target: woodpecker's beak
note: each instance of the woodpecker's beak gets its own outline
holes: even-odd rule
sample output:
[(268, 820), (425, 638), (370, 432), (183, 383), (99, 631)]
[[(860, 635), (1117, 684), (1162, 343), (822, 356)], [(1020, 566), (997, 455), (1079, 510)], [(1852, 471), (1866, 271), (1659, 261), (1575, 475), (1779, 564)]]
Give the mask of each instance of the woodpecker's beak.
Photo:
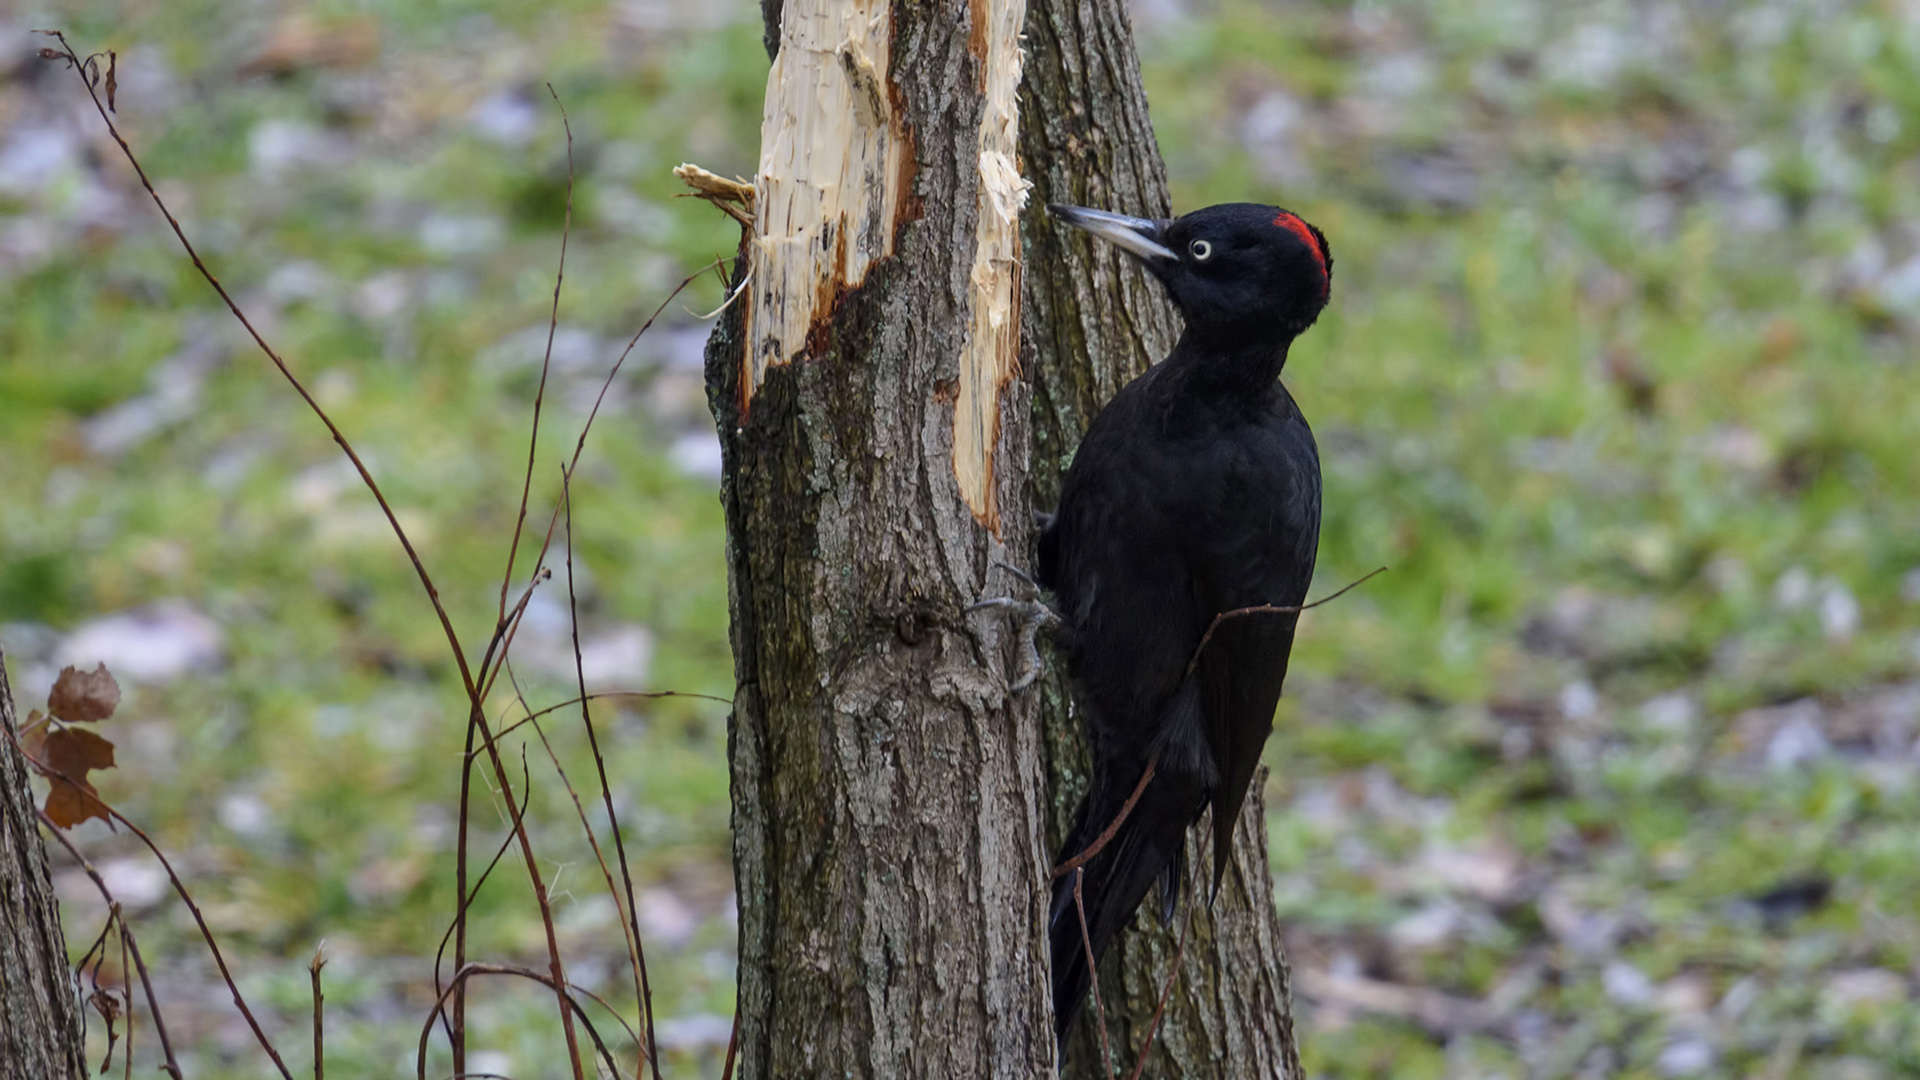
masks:
[(1157, 260), (1177, 261), (1178, 256), (1159, 242), (1163, 230), (1170, 222), (1132, 217), (1084, 207), (1049, 204), (1046, 209), (1051, 216), (1067, 224), (1087, 231), (1099, 238), (1111, 243), (1150, 264)]

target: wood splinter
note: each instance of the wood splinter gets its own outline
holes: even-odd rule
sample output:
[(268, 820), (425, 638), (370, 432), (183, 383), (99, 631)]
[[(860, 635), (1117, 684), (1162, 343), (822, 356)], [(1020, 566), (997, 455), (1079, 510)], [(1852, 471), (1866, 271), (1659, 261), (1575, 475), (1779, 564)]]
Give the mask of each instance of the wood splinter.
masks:
[(691, 163), (684, 163), (673, 169), (673, 174), (693, 190), (675, 197), (692, 197), (702, 199), (733, 218), (749, 231), (754, 227), (755, 189), (751, 183), (740, 178), (728, 179)]

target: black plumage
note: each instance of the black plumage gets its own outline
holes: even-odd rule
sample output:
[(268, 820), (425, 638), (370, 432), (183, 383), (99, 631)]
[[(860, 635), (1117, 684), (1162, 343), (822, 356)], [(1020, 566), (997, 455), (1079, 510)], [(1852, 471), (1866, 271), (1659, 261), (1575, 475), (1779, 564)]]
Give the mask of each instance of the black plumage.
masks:
[[(1320, 232), (1279, 207), (1229, 203), (1168, 220), (1137, 219), (1074, 207), (1049, 207), (1054, 216), (1128, 250), (1163, 284), (1187, 323), (1170, 356), (1122, 389), (1092, 423), (1065, 478), (1057, 510), (1039, 538), (1038, 574), (1062, 620), (1057, 635), (1090, 742), (1091, 783), (1057, 862), (1079, 855), (1111, 825), (1151, 761), (1156, 773), (1109, 843), (1085, 865), (1081, 890), (1092, 951), (1099, 957), (1130, 919), (1156, 878), (1163, 882), (1163, 917), (1173, 916), (1184, 876), (1186, 830), (1210, 805), (1213, 811), (1213, 888), (1225, 874), (1235, 822), (1272, 725), (1298, 615), (1254, 614), (1221, 622), (1203, 651), (1195, 651), (1218, 614), (1252, 606), (1302, 604), (1315, 565), (1322, 486), (1317, 451), (1308, 423), (1279, 379), (1291, 341), (1313, 322), (1327, 301), (1332, 260)], [(1074, 873), (1055, 882), (1050, 928), (1055, 1013), (1063, 1044), (1091, 980), (1073, 895)]]

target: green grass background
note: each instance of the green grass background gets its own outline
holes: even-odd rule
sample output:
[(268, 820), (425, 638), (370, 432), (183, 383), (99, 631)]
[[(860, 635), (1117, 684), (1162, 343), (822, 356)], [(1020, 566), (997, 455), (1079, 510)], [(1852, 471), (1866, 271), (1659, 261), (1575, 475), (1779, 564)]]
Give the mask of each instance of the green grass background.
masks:
[[(1271, 750), (1273, 863), (1298, 970), (1307, 1071), (1319, 1077), (1717, 1076), (1875, 1078), (1920, 1073), (1920, 796), (1913, 743), (1920, 717), (1920, 11), (1910, 3), (1319, 3), (1285, 0), (1143, 0), (1135, 10), (1149, 94), (1180, 208), (1238, 199), (1283, 202), (1328, 233), (1336, 260), (1333, 306), (1295, 349), (1286, 377), (1319, 432), (1328, 476), (1319, 595), (1383, 563), (1390, 573), (1308, 618)], [(175, 853), (297, 1072), (305, 1059), (306, 957), (328, 942), (331, 1076), (403, 1073), (431, 994), (423, 965), (448, 916), (462, 698), (443, 638), (409, 566), (320, 426), (221, 312), (134, 187), (70, 75), (31, 58), (36, 25), (121, 54), (120, 121), (197, 244), (372, 464), (472, 647), (491, 623), (511, 533), (566, 193), (566, 145), (547, 81), (572, 115), (577, 185), (560, 328), (579, 353), (550, 384), (532, 505), (541, 524), (605, 363), (681, 276), (734, 247), (733, 223), (678, 194), (675, 163), (751, 175), (767, 62), (745, 3), (435, 0), (290, 5), (134, 0), (0, 8), (0, 470), (0, 617), (23, 710), (39, 703), (65, 638), (102, 616), (182, 600), (224, 631), (216, 666), (136, 685), (106, 730), (122, 749), (102, 791)], [(719, 287), (703, 279), (638, 348), (588, 443), (575, 489), (577, 582), (588, 636), (645, 626), (653, 647), (643, 688), (729, 694), (722, 536), (694, 355)], [(656, 1011), (676, 1022), (672, 1074), (717, 1076), (733, 1001), (723, 705), (679, 698), (600, 711), (651, 937)], [(76, 837), (146, 900), (135, 914), (195, 1077), (263, 1074), (178, 906), (155, 890), (127, 839), (90, 822)], [(624, 1005), (616, 926), (536, 743), (532, 805), (579, 977)], [(492, 984), (476, 993), (478, 1041), (504, 1073), (556, 1076), (550, 999)], [(537, 961), (544, 939), (512, 860), (479, 903), (477, 936), (488, 956)], [(361, 32), (376, 44), (346, 61), (251, 71), (271, 42)], [(1351, 986), (1393, 987), (1434, 1008), (1478, 1008), (1472, 1023), (1354, 1004)], [(119, 445), (114, 410), (173, 394), (188, 403)], [(1752, 901), (1796, 878), (1831, 883), (1828, 902), (1784, 913)], [(63, 869), (71, 944), (93, 939), (102, 910)], [(555, 747), (585, 791), (591, 771), (577, 722), (553, 723)], [(568, 680), (523, 672), (530, 699), (562, 699)], [(480, 799), (480, 848), (500, 838), (498, 808)]]

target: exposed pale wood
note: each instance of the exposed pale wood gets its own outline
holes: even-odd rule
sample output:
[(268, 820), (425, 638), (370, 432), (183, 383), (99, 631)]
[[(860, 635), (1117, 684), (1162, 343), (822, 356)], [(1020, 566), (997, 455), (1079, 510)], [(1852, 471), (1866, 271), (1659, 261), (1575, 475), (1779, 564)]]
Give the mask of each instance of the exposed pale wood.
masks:
[(86, 1076), (81, 1018), (36, 815), (27, 765), (11, 736), (18, 729), (3, 655), (0, 651), (0, 722), (7, 730), (0, 733), (0, 1077), (75, 1080)]
[(871, 265), (891, 254), (903, 204), (908, 137), (888, 82), (892, 65), (893, 18), (888, 0), (792, 0), (782, 9), (779, 50), (768, 76), (757, 174), (741, 395), (747, 409), (770, 367), (787, 363), (805, 350), (817, 324), (831, 318), (841, 295), (863, 283)]
[(979, 175), (974, 256), (969, 275), (970, 325), (962, 350), (955, 416), (953, 467), (963, 497), (980, 522), (999, 532), (992, 459), (999, 435), (999, 409), (1002, 392), (1017, 371), (1020, 333), (1020, 246), (1019, 219), (1030, 185), (1019, 173), (1017, 158), (1022, 57), (1018, 38), (1025, 12), (1025, 0), (974, 0), (972, 7), (975, 40), (984, 39), (984, 97), (979, 133)]

